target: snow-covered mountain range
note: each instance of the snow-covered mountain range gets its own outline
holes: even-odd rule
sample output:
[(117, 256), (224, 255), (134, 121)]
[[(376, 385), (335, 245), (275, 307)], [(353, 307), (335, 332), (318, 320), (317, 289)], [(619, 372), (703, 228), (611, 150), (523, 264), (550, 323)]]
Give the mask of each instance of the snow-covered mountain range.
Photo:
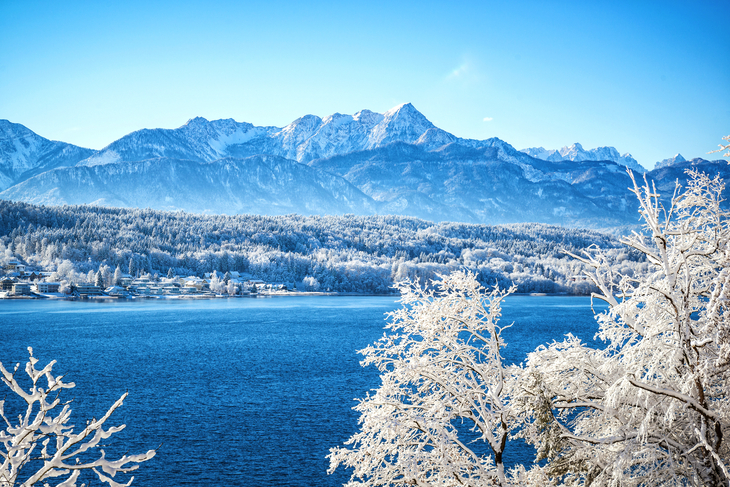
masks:
[(364, 110), (353, 115), (333, 114), (323, 119), (313, 115), (304, 116), (284, 127), (261, 127), (246, 123), (240, 123), (231, 119), (210, 121), (200, 117), (192, 119), (178, 129), (146, 129), (134, 132), (112, 143), (79, 164), (89, 166), (127, 161), (135, 161), (163, 157), (208, 162), (225, 157), (245, 157), (262, 154), (274, 155), (304, 163), (323, 158), (382, 147), (394, 142), (402, 142), (419, 145), (433, 149), (457, 140), (454, 136), (437, 128), (410, 104), (402, 104), (382, 114)]
[(533, 157), (544, 160), (553, 162), (564, 161), (572, 161), (576, 162), (587, 161), (611, 161), (629, 168), (636, 172), (642, 173), (647, 171), (628, 152), (622, 155), (613, 147), (600, 147), (589, 150), (585, 150), (580, 143), (574, 143), (573, 145), (564, 147), (558, 150), (549, 150), (541, 147), (522, 149), (521, 151)]
[(211, 213), (394, 214), (415, 216), (436, 221), (447, 220), (480, 223), (502, 223), (535, 221), (576, 226), (605, 227), (636, 222), (636, 207), (625, 167), (642, 173), (644, 169), (628, 154), (621, 155), (611, 146), (586, 151), (578, 144), (552, 152), (541, 148), (519, 151), (500, 139), (475, 140), (459, 138), (438, 128), (410, 104), (402, 104), (382, 114), (364, 110), (352, 115), (335, 114), (324, 118), (311, 115), (303, 116), (283, 128), (260, 126), (228, 120), (192, 119), (178, 129), (145, 129), (131, 133), (96, 151), (44, 139), (21, 125), (0, 120), (0, 190), (0, 198), (47, 204), (96, 204)]

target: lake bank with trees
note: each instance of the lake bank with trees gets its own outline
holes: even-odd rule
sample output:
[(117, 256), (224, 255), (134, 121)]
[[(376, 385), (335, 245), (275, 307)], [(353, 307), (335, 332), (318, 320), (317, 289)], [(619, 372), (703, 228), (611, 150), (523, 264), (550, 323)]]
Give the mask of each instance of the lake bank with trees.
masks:
[(519, 293), (553, 293), (586, 294), (592, 290), (584, 275), (585, 266), (565, 253), (579, 253), (592, 245), (603, 247), (624, 273), (642, 273), (647, 266), (641, 255), (624, 247), (614, 237), (591, 230), (572, 229), (542, 224), (520, 224), (495, 226), (457, 223), (433, 223), (409, 217), (379, 216), (316, 216), (196, 215), (177, 212), (80, 206), (46, 207), (0, 200), (0, 265), (17, 258), (32, 267), (54, 274), (49, 279), (94, 283), (99, 272), (109, 286), (117, 268), (130, 275), (166, 276), (171, 271), (174, 275), (203, 277), (207, 273), (237, 272), (268, 283), (282, 283), (299, 290), (375, 294), (391, 294), (393, 284), (404, 279), (427, 282), (438, 274), (447, 274), (459, 269), (474, 271), (482, 284), (507, 287), (514, 283)]

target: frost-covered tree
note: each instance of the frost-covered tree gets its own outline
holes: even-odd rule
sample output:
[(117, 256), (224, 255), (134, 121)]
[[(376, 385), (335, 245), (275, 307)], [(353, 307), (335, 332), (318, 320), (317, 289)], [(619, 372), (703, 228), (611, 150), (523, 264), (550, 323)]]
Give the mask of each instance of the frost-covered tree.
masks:
[[(138, 464), (154, 457), (156, 452), (152, 450), (142, 454), (124, 455), (117, 460), (108, 460), (102, 447), (113, 434), (122, 430), (125, 425), (104, 429), (104, 425), (117, 408), (121, 406), (128, 393), (122, 395), (101, 418), (88, 421), (83, 429), (75, 433), (73, 425), (68, 424), (71, 419), (70, 402), (61, 402), (60, 393), (76, 386), (72, 383), (63, 382), (63, 376), (53, 376), (52, 371), (54, 360), (40, 370), (35, 367), (38, 361), (29, 347), (30, 358), (24, 369), (30, 381), (30, 388), (26, 389), (17, 375), (20, 363), (10, 372), (0, 362), (0, 381), (8, 387), (13, 396), (17, 396), (17, 401), (0, 400), (0, 417), (4, 422), (0, 435), (0, 487), (29, 486), (40, 485), (49, 486), (51, 482), (60, 487), (76, 487), (80, 474), (85, 470), (93, 470), (99, 480), (113, 487), (129, 486), (134, 478), (123, 484), (113, 480), (118, 473), (125, 473), (138, 469)], [(11, 410), (15, 403), (21, 404), (19, 411)]]
[(113, 282), (112, 284), (116, 286), (121, 284), (122, 272), (120, 267), (118, 264), (115, 270), (113, 278)]
[(223, 293), (226, 288), (225, 282), (221, 280), (218, 276), (217, 272), (214, 271), (210, 281), (209, 286), (210, 290), (216, 293)]
[(113, 276), (110, 267), (103, 264), (99, 267), (99, 271), (102, 279), (103, 287), (108, 287), (113, 285)]
[(167, 278), (170, 279), (174, 278), (175, 275), (173, 269), (171, 268), (169, 268), (167, 274)]
[(304, 289), (307, 291), (317, 291), (320, 289), (320, 285), (318, 281), (315, 277), (311, 276), (305, 276), (302, 282)]
[(71, 261), (67, 260), (63, 260), (57, 267), (55, 273), (51, 276), (53, 280), (59, 281), (65, 279), (71, 279), (75, 274), (75, 269), (74, 265)]
[(590, 277), (601, 292), (593, 296), (608, 302), (609, 310), (598, 315), (599, 337), (606, 345), (595, 349), (573, 337), (541, 348), (530, 354), (519, 385), (522, 394), (515, 404), (528, 420), (521, 434), (538, 448), (539, 457), (547, 460), (546, 473), (567, 485), (676, 486), (698, 485), (709, 486), (730, 485), (730, 449), (727, 441), (730, 434), (730, 235), (728, 213), (721, 208), (722, 181), (692, 172), (686, 190), (676, 191), (669, 207), (663, 207), (655, 188), (646, 181), (641, 187), (635, 181), (633, 190), (639, 200), (645, 231), (626, 238), (623, 242), (647, 256), (650, 272), (638, 278), (619, 273), (598, 248), (591, 249), (580, 258), (591, 268)]
[(355, 469), (348, 485), (379, 486), (433, 485), (444, 486), (508, 485), (502, 459), (510, 426), (510, 411), (505, 386), (507, 375), (499, 349), (504, 346), (498, 321), (501, 315), (501, 302), (510, 291), (495, 290), (487, 293), (472, 274), (460, 271), (438, 279), (430, 290), (412, 282), (399, 283), (403, 307), (389, 314), (388, 334), (364, 350), (363, 366), (375, 365), (381, 373), (381, 386), (354, 408), (361, 413), (360, 431), (348, 440), (345, 447), (331, 449), (330, 473), (341, 465)]
[(59, 293), (65, 294), (69, 294), (71, 291), (71, 286), (68, 280), (61, 280), (59, 284), (60, 284), (59, 289)]

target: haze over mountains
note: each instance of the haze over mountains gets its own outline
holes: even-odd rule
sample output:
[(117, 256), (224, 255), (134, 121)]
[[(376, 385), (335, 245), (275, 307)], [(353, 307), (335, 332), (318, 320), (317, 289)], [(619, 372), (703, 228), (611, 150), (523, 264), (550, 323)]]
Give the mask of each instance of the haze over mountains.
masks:
[[(97, 151), (44, 139), (21, 125), (0, 120), (0, 198), (49, 205), (94, 203), (108, 206), (137, 207), (205, 213), (308, 214), (394, 214), (414, 216), (429, 220), (486, 223), (538, 222), (598, 228), (637, 223), (636, 206), (625, 167), (641, 173), (645, 170), (628, 154), (621, 155), (612, 146), (585, 151), (579, 143), (556, 151), (536, 148), (519, 151), (500, 139), (475, 140), (459, 138), (436, 127), (410, 104), (402, 104), (382, 114), (364, 110), (352, 115), (336, 114), (323, 118), (307, 114), (283, 128), (255, 126), (230, 119), (209, 121), (198, 116), (177, 129), (144, 129), (130, 134)], [(648, 177), (659, 180), (677, 174), (684, 179), (683, 165), (723, 174), (728, 173), (727, 164), (698, 159), (688, 162), (674, 160), (674, 165), (648, 172)]]

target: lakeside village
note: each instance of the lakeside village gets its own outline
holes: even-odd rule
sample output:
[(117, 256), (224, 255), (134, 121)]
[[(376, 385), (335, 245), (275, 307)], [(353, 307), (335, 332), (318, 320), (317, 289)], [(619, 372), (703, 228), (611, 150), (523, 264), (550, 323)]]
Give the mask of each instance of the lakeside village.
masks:
[[(140, 299), (205, 298), (292, 294), (315, 294), (315, 283), (305, 283), (308, 289), (298, 290), (294, 283), (269, 283), (246, 274), (230, 271), (221, 276), (216, 272), (205, 274), (203, 278), (195, 276), (181, 277), (168, 273), (167, 277), (152, 276), (147, 274), (134, 277), (128, 274), (116, 272), (113, 277), (111, 285), (105, 287), (104, 277), (97, 273), (94, 282), (83, 282), (73, 283), (48, 281), (53, 278), (53, 273), (41, 270), (29, 269), (27, 265), (15, 260), (9, 262), (0, 269), (3, 274), (0, 278), (0, 299)], [(317, 292), (316, 294), (329, 294)]]

